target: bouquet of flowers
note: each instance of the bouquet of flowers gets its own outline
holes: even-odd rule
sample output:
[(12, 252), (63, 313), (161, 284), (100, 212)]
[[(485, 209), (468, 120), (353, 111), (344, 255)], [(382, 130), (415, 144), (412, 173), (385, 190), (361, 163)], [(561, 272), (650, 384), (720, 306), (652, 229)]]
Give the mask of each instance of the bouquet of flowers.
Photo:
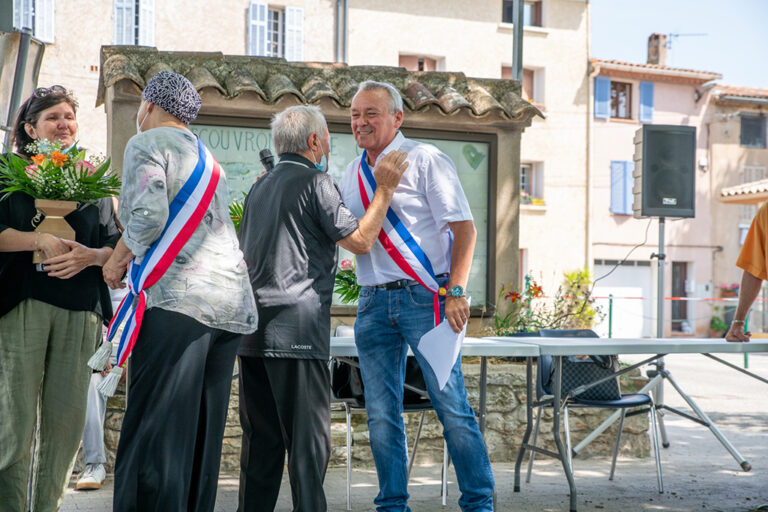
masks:
[(13, 192), (23, 192), (36, 199), (60, 201), (73, 201), (77, 203), (92, 203), (101, 198), (114, 196), (119, 194), (121, 183), (119, 177), (109, 172), (110, 160), (97, 157), (86, 158), (85, 151), (74, 147), (67, 151), (62, 151), (61, 142), (50, 142), (43, 139), (28, 145), (26, 149), (33, 154), (31, 164), (23, 158), (11, 153), (6, 156), (0, 156), (0, 190), (3, 199)]
[(340, 294), (340, 300), (345, 304), (355, 303), (358, 299), (361, 287), (357, 283), (354, 263), (348, 259), (344, 259), (339, 265), (339, 270), (335, 277), (335, 287), (334, 292)]

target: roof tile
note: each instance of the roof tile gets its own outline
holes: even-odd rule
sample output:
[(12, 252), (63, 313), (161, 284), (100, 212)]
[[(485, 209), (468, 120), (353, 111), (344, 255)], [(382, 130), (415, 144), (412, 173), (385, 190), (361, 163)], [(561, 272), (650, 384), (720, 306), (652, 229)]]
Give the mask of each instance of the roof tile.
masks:
[(525, 122), (537, 115), (543, 117), (542, 113), (534, 106), (520, 97), (520, 83), (510, 80), (467, 78), (463, 73), (439, 72), (411, 72), (399, 67), (369, 66), (349, 66), (338, 63), (295, 63), (276, 58), (241, 56), (226, 56), (218, 52), (161, 52), (153, 48), (125, 46), (103, 46), (101, 58), (102, 62), (97, 105), (104, 103), (106, 89), (125, 78), (143, 89), (147, 79), (163, 69), (178, 72), (189, 78), (198, 90), (211, 87), (227, 98), (233, 98), (244, 92), (256, 93), (265, 103), (274, 103), (287, 94), (293, 94), (301, 103), (314, 103), (325, 97), (331, 98), (342, 107), (349, 107), (360, 82), (367, 80), (387, 81), (400, 91), (406, 108), (412, 110), (435, 109), (447, 115), (463, 110), (476, 117), (498, 116), (502, 120)]

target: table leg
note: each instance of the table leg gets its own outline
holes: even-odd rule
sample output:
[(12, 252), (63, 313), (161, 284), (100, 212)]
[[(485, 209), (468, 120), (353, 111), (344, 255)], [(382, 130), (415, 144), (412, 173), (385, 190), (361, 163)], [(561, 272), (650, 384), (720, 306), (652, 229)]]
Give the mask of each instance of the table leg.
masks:
[(487, 399), (486, 395), (487, 383), (487, 357), (483, 356), (481, 359), (480, 386), (479, 393), (479, 428), (484, 440), (484, 438), (486, 423), (486, 415)]
[(562, 356), (554, 356), (555, 369), (554, 374), (553, 431), (554, 439), (563, 468), (568, 482), (570, 493), (570, 512), (577, 512), (576, 501), (576, 489), (571, 469), (568, 463), (568, 458), (563, 445), (560, 435), (560, 430), (562, 381)]
[(532, 357), (526, 357), (526, 428), (516, 462), (515, 467), (514, 488), (514, 492), (520, 492), (520, 479), (521, 465), (524, 458), (526, 447), (529, 441), (532, 428), (532, 405), (533, 401), (532, 397), (533, 393), (532, 372)]

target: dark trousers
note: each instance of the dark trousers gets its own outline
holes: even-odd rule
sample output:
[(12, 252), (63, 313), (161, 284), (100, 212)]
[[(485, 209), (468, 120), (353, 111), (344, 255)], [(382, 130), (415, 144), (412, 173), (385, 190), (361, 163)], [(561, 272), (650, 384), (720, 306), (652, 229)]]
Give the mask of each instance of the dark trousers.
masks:
[(213, 512), (216, 497), (221, 451), (234, 363), (241, 335), (208, 327), (187, 316), (157, 308), (146, 311), (131, 359), (128, 399), (116, 459), (113, 512), (187, 511), (192, 512)]
[(327, 361), (312, 359), (265, 358), (240, 356), (240, 418), (243, 431), (239, 501), (238, 512), (273, 511), (279, 494), (286, 450), (288, 454), (288, 469), (292, 494), (294, 512), (324, 512), (327, 508), (323, 485), (330, 454), (330, 375)]

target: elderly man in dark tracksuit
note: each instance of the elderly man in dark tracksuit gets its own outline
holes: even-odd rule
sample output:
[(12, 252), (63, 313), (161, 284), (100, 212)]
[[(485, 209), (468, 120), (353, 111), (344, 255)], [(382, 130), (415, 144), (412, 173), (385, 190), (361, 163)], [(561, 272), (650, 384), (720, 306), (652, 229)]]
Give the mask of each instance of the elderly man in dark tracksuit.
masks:
[(239, 501), (239, 512), (273, 511), (278, 497), (286, 450), (294, 511), (321, 512), (327, 510), (323, 482), (330, 453), (330, 376), (328, 367), (330, 336), (330, 310), (336, 262), (336, 244), (356, 254), (367, 253), (376, 239), (395, 189), (407, 166), (404, 152), (394, 152), (376, 168), (377, 191), (367, 213), (358, 221), (343, 203), (338, 187), (326, 170), (331, 138), (319, 107), (295, 106), (275, 115), (271, 125), (274, 146), (279, 157), (277, 166), (254, 184), (246, 200), (239, 236), (259, 312), (258, 332), (244, 338), (239, 351), (240, 381), (240, 414), (243, 431)]

